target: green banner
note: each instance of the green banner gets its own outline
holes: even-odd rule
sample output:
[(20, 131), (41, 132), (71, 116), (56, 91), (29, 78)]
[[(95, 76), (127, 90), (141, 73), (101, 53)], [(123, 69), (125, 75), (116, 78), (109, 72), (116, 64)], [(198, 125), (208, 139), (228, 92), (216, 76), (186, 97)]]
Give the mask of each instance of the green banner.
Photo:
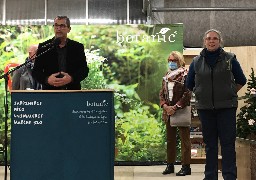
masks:
[[(161, 87), (162, 78), (167, 70), (167, 58), (170, 52), (174, 50), (182, 52), (183, 46), (183, 24), (160, 24), (158, 25), (77, 25), (71, 26), (71, 30), (68, 37), (84, 44), (87, 62), (90, 69), (89, 76), (82, 83), (82, 89), (103, 89), (110, 88), (115, 90), (114, 98), (115, 118), (115, 131), (116, 161), (165, 161), (166, 157), (166, 149), (165, 126), (161, 118), (161, 109), (159, 106), (159, 91)], [(0, 48), (1, 60), (0, 67), (2, 71), (11, 64), (20, 64), (24, 62), (27, 55), (27, 47), (32, 44), (37, 44), (54, 36), (53, 26), (48, 26), (1, 26), (0, 39)], [(1, 86), (0, 93), (4, 94), (4, 82), (1, 78), (0, 83)], [(0, 111), (1, 116), (4, 116), (3, 107)]]

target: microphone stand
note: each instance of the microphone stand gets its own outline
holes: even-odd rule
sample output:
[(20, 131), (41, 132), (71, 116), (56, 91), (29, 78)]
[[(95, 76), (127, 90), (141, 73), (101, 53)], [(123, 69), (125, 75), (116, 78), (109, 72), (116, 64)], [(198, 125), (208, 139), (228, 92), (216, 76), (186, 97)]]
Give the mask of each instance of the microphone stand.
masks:
[(47, 52), (51, 50), (56, 46), (53, 45), (45, 51), (36, 56), (35, 56), (36, 54), (33, 55), (32, 58), (26, 61), (22, 64), (13, 68), (4, 74), (0, 76), (0, 79), (5, 79), (5, 96), (4, 101), (5, 119), (5, 128), (4, 139), (5, 137), (4, 146), (4, 157), (5, 171), (4, 180), (7, 180), (7, 176), (8, 162), (8, 155), (7, 157), (8, 149), (7, 151), (8, 145), (8, 82), (9, 78), (8, 76), (13, 72), (17, 70), (31, 62), (37, 58), (35, 57), (39, 57)]

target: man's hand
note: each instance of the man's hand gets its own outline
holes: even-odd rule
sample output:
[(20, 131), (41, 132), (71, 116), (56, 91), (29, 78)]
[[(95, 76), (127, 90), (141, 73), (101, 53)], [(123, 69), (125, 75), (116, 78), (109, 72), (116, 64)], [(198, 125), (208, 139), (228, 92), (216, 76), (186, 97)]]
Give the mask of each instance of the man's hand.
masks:
[(60, 73), (55, 73), (48, 77), (48, 82), (47, 80), (48, 84), (49, 84), (56, 87), (60, 87), (70, 83), (72, 80), (72, 78), (68, 73), (62, 72), (61, 73), (63, 76), (64, 77), (58, 78), (58, 76)]

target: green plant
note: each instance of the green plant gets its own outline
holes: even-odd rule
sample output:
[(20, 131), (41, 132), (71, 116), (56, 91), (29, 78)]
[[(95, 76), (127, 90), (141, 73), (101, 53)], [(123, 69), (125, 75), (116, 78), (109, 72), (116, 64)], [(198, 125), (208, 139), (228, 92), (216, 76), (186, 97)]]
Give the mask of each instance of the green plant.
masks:
[(143, 103), (140, 99), (136, 91), (138, 84), (128, 85), (109, 84), (108, 86), (113, 89), (115, 89), (115, 117), (115, 142), (118, 149), (118, 155), (116, 158), (117, 161), (149, 161), (164, 160), (166, 155), (165, 132), (165, 126), (160, 118), (161, 116), (161, 110), (157, 104), (152, 104), (152, 105), (158, 113), (154, 115), (151, 114), (149, 110), (149, 106), (143, 105)]
[(86, 60), (88, 65), (89, 71), (89, 73), (87, 78), (81, 82), (82, 89), (102, 89), (106, 88), (106, 81), (103, 74), (104, 65), (103, 63), (106, 59), (98, 54), (99, 50), (97, 50), (91, 51), (87, 49), (85, 50)]
[(126, 161), (149, 161), (164, 160), (166, 155), (166, 150), (164, 134), (160, 125), (164, 126), (156, 120), (155, 117), (150, 114), (147, 106), (141, 106), (136, 110), (132, 110), (124, 113), (124, 117), (116, 120), (116, 127), (121, 128), (121, 132), (122, 136), (116, 140), (116, 146), (118, 147), (119, 153), (115, 160)]
[(246, 105), (241, 108), (240, 111), (240, 112), (237, 117), (238, 117), (237, 122), (237, 136), (241, 138), (248, 138), (249, 135), (253, 135), (256, 136), (256, 89), (256, 77), (253, 69), (252, 67), (252, 71), (250, 75), (250, 80), (249, 78), (247, 85), (248, 83), (247, 91), (245, 94), (246, 99), (245, 101)]

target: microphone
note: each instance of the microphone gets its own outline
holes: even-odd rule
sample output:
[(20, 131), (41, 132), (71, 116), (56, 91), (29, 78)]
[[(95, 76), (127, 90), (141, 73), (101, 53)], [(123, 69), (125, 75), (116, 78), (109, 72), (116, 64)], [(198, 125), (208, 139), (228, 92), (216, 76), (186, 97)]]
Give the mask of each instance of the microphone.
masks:
[[(61, 40), (59, 36), (58, 38), (56, 38), (51, 42), (44, 45), (40, 47), (37, 51), (37, 53), (35, 53), (32, 57), (33, 60), (40, 56), (41, 56), (51, 50), (55, 48), (53, 47), (57, 47), (61, 42)], [(38, 50), (40, 49), (42, 52), (38, 53)], [(42, 51), (43, 48), (47, 48), (46, 50)]]
[(41, 48), (45, 48), (51, 46), (57, 46), (61, 43), (61, 39), (58, 37), (59, 38), (55, 38), (53, 41), (42, 46), (41, 47)]

